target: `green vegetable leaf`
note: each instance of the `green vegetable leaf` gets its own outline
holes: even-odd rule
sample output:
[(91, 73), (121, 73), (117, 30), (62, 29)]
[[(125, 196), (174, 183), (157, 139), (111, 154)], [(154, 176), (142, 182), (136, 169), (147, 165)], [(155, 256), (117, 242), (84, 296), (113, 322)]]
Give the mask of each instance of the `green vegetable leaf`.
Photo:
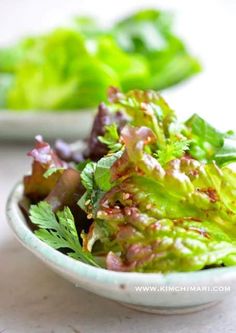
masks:
[(138, 53), (130, 54), (127, 53), (120, 48), (115, 38), (111, 36), (104, 36), (97, 39), (97, 48), (96, 57), (101, 61), (111, 68), (116, 74), (119, 79), (121, 87), (123, 91), (128, 91), (133, 88), (142, 89), (147, 89), (150, 85), (150, 77), (151, 75), (148, 62), (146, 58)]
[(149, 9), (139, 11), (126, 18), (121, 20), (109, 28), (105, 28), (98, 24), (92, 17), (77, 17), (69, 28), (64, 27), (51, 31), (46, 34), (24, 39), (11, 47), (0, 49), (0, 73), (12, 74), (12, 79), (7, 89), (0, 90), (0, 107), (6, 107), (12, 110), (66, 110), (93, 107), (106, 98), (107, 88), (111, 85), (119, 87), (125, 92), (132, 89), (151, 89), (160, 90), (174, 85), (198, 73), (202, 69), (197, 59), (190, 54), (184, 43), (174, 32), (171, 15), (163, 11)]
[(56, 249), (64, 249), (72, 251), (67, 254), (70, 255), (77, 259), (94, 266), (98, 266), (96, 262), (91, 253), (85, 251), (82, 247), (79, 240), (75, 225), (74, 218), (69, 208), (65, 207), (63, 211), (54, 214), (50, 205), (46, 202), (41, 202), (37, 205), (32, 205), (30, 209), (30, 215), (29, 215), (31, 222), (40, 228), (34, 232), (39, 238), (50, 246)]
[(126, 18), (121, 20), (116, 24), (114, 33), (117, 37), (117, 39), (122, 48), (130, 52), (134, 52), (146, 54), (150, 52), (157, 51), (165, 50), (168, 42), (167, 37), (171, 32), (171, 27), (173, 18), (169, 13), (151, 9), (146, 9), (135, 13)]
[(169, 135), (170, 126), (174, 124), (176, 120), (176, 116), (174, 112), (168, 105), (165, 101), (157, 92), (153, 91), (149, 91), (135, 90), (131, 91), (126, 94), (121, 93), (118, 89), (114, 88), (109, 88), (109, 98), (112, 104), (112, 106), (117, 108), (117, 110), (123, 110), (131, 119), (130, 121), (132, 125), (137, 126), (145, 126), (150, 128), (154, 133), (157, 138), (156, 142), (158, 147), (164, 146)]
[(183, 134), (192, 140), (190, 147), (190, 155), (199, 160), (207, 161), (211, 161), (213, 160), (218, 149), (222, 148), (224, 141), (224, 135), (219, 132), (202, 118), (195, 113), (192, 117), (185, 122), (187, 129)]
[[(199, 270), (207, 266), (236, 265), (236, 224), (235, 208), (236, 174), (226, 167), (221, 169), (214, 163), (204, 164), (187, 156), (171, 160), (163, 166), (150, 154), (147, 148), (156, 139), (150, 128), (142, 127), (135, 128), (128, 125), (122, 129), (121, 134), (125, 149), (122, 156), (111, 166), (112, 186), (99, 201), (98, 208), (93, 214), (94, 221), (91, 228), (91, 232), (87, 235), (86, 244), (90, 244), (99, 232), (104, 236), (100, 240), (107, 252), (107, 268), (115, 270), (126, 271), (159, 272)], [(110, 225), (106, 230), (109, 234), (105, 236), (100, 224)]]
[(53, 212), (49, 204), (45, 202), (41, 201), (37, 206), (35, 205), (31, 206), (30, 215), (31, 222), (36, 225), (41, 229), (52, 229), (56, 230), (58, 226), (58, 223), (56, 217)]
[(169, 139), (166, 144), (166, 146), (162, 149), (158, 150), (157, 153), (154, 154), (154, 156), (156, 156), (160, 164), (163, 165), (167, 164), (170, 161), (176, 158), (179, 158), (183, 156), (186, 151), (188, 151), (191, 141), (190, 140), (182, 139), (177, 139), (171, 140)]
[(81, 176), (81, 181), (84, 187), (88, 190), (92, 190), (94, 186), (94, 174), (96, 167), (96, 163), (94, 162), (90, 162), (86, 164), (86, 165), (81, 173), (80, 178)]
[(85, 168), (87, 164), (91, 162), (91, 160), (87, 159), (89, 160), (82, 161), (76, 165), (76, 169), (80, 172), (82, 172), (84, 168)]
[[(91, 142), (104, 132), (104, 124), (111, 124), (113, 118), (119, 125), (119, 131), (114, 123), (106, 127), (105, 135), (99, 140), (109, 146), (109, 154), (105, 148), (99, 156), (103, 157), (95, 161), (86, 161), (76, 166), (79, 171), (71, 169), (65, 170), (62, 177), (77, 186), (70, 188), (72, 196), (81, 180), (86, 191), (81, 190), (75, 200), (79, 199), (78, 204), (86, 213), (91, 223), (89, 230), (82, 233), (83, 245), (82, 249), (72, 215), (67, 203), (61, 206), (64, 210), (55, 214), (46, 202), (31, 207), (30, 218), (39, 228), (36, 232), (38, 237), (54, 248), (62, 249), (70, 256), (94, 265), (103, 264), (105, 259), (107, 269), (122, 271), (155, 272), (193, 271), (213, 267), (236, 265), (236, 173), (233, 165), (226, 165), (235, 160), (235, 138), (233, 132), (221, 133), (196, 114), (183, 124), (178, 123), (174, 112), (156, 92), (135, 90), (125, 94), (114, 88), (110, 88), (109, 95), (110, 102), (107, 106), (102, 104), (91, 138)], [(54, 167), (54, 153), (48, 160), (48, 151), (52, 153), (47, 144), (39, 141), (40, 154), (35, 149), (31, 154), (45, 163), (51, 161)], [(97, 263), (92, 254), (100, 257)], [(109, 117), (114, 112), (117, 117)], [(58, 167), (64, 167), (59, 162)], [(76, 174), (74, 180), (72, 171)], [(60, 185), (56, 192), (61, 190)]]
[[(14, 75), (6, 73), (0, 73), (0, 108), (7, 108), (7, 99), (8, 93), (12, 84), (12, 83), (14, 79)], [(0, 65), (1, 63), (1, 54), (0, 56)]]
[(224, 135), (224, 134), (218, 131), (197, 114), (194, 114), (190, 119), (186, 121), (186, 125), (191, 131), (192, 135), (197, 137), (199, 140), (201, 139), (203, 143), (207, 143), (212, 145), (215, 147), (221, 147), (223, 143)]
[(24, 56), (18, 64), (15, 70), (15, 79), (9, 91), (7, 101), (7, 106), (12, 109), (18, 110), (37, 109), (45, 110), (64, 109), (74, 109), (98, 105), (101, 100), (105, 100), (107, 87), (111, 84), (120, 85), (119, 80), (116, 73), (104, 63), (95, 57), (88, 51), (86, 43), (83, 36), (77, 31), (66, 28), (61, 28), (51, 32), (47, 35), (37, 37), (28, 49), (25, 50)]
[(23, 42), (25, 43), (20, 43), (14, 46), (0, 49), (0, 72), (3, 73), (14, 73), (17, 67), (17, 66), (22, 59), (27, 48), (28, 42)]
[(214, 157), (217, 163), (217, 164), (222, 166), (226, 164), (231, 163), (236, 161), (236, 142), (235, 138), (226, 138), (225, 137), (223, 146), (216, 152), (215, 157)]
[(98, 185), (95, 180), (95, 175), (97, 164), (94, 162), (88, 162), (81, 173), (80, 178), (81, 176), (81, 181), (86, 190), (86, 191), (80, 199), (79, 198), (78, 204), (82, 210), (83, 209), (88, 214), (87, 217), (91, 219), (91, 212), (95, 212), (97, 209), (98, 203), (100, 199), (103, 194), (103, 192), (98, 186)]
[(83, 195), (78, 202), (78, 204), (83, 210), (87, 212), (89, 218), (93, 216), (96, 212), (98, 208), (99, 202), (105, 192), (111, 188), (111, 174), (110, 170), (115, 161), (122, 155), (122, 151), (118, 151), (112, 155), (108, 155), (99, 160), (97, 163), (93, 162), (87, 163), (85, 167), (81, 173), (81, 179), (82, 183), (86, 189), (86, 191)]
[(77, 30), (81, 33), (86, 37), (92, 37), (96, 38), (98, 36), (103, 35), (103, 33), (105, 33), (104, 29), (98, 25), (98, 24), (94, 18), (86, 16), (78, 16), (74, 18), (74, 23), (76, 31)]
[(129, 53), (137, 53), (145, 56), (146, 60), (148, 61), (151, 75), (148, 88), (159, 90), (178, 83), (200, 72), (201, 70), (201, 66), (196, 58), (190, 55), (185, 45), (181, 39), (174, 34), (173, 29), (173, 16), (168, 12), (149, 9), (145, 9), (133, 14), (117, 23), (114, 33), (120, 46)]
[(96, 169), (94, 174), (94, 178), (97, 185), (102, 191), (108, 191), (111, 187), (111, 173), (110, 171), (112, 166), (117, 159), (122, 155), (122, 151), (120, 151), (110, 156), (109, 155), (102, 158), (98, 161), (96, 165)]
[(105, 126), (105, 134), (104, 136), (100, 136), (98, 137), (99, 141), (105, 144), (106, 144), (109, 149), (110, 152), (114, 153), (121, 149), (122, 145), (119, 141), (119, 135), (117, 127), (118, 126), (114, 123), (113, 123), (110, 125)]
[(190, 154), (196, 159), (205, 161), (210, 162), (214, 160), (221, 166), (232, 162), (236, 161), (236, 140), (233, 132), (222, 133), (216, 129), (208, 123), (202, 118), (195, 113), (190, 119), (185, 122), (186, 128), (182, 133), (191, 140), (190, 147)]
[(46, 171), (43, 176), (45, 177), (43, 178), (47, 178), (46, 179), (52, 175), (57, 172), (65, 169), (66, 168), (58, 167), (55, 167), (51, 168), (47, 170)]

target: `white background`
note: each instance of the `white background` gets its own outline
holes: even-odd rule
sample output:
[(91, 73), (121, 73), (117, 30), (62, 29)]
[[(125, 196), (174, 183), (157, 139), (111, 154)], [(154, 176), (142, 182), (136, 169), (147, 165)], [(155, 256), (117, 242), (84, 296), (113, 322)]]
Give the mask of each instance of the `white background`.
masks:
[(26, 34), (46, 31), (57, 25), (65, 24), (72, 16), (86, 14), (97, 16), (105, 25), (120, 17), (138, 8), (149, 7), (155, 7), (173, 10), (176, 14), (176, 29), (180, 35), (184, 37), (191, 50), (201, 59), (204, 69), (202, 74), (190, 81), (164, 93), (169, 103), (183, 118), (196, 112), (202, 115), (218, 127), (225, 129), (229, 128), (236, 129), (235, 119), (236, 105), (235, 93), (236, 87), (236, 0), (174, 0), (170, 1), (124, 0), (115, 1), (110, 0), (0, 0), (0, 44), (6, 45)]

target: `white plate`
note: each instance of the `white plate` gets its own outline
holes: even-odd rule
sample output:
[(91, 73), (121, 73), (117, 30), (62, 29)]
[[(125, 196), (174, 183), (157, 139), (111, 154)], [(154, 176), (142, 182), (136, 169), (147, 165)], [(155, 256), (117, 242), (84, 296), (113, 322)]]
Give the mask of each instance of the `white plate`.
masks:
[(22, 141), (31, 140), (35, 135), (40, 134), (47, 140), (60, 138), (67, 140), (76, 140), (85, 138), (88, 134), (91, 128), (95, 112), (95, 110), (86, 110), (79, 111), (47, 112), (13, 112), (0, 110), (0, 140), (12, 140)]

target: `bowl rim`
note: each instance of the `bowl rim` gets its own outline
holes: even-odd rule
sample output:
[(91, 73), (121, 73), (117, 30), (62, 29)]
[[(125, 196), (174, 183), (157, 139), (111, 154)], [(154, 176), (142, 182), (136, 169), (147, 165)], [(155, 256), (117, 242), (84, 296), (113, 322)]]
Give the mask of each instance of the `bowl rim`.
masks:
[(26, 220), (18, 205), (19, 200), (22, 196), (23, 192), (23, 186), (22, 182), (18, 182), (13, 188), (8, 198), (6, 206), (6, 212), (8, 224), (19, 241), (28, 249), (42, 260), (58, 268), (61, 272), (66, 270), (68, 275), (81, 277), (99, 282), (104, 282), (109, 285), (119, 285), (123, 283), (132, 285), (136, 284), (145, 285), (152, 285), (156, 284), (165, 285), (188, 285), (201, 284), (201, 283), (214, 278), (214, 283), (220, 282), (223, 279), (229, 279), (236, 276), (236, 266), (214, 268), (198, 271), (191, 272), (159, 273), (120, 272), (112, 271), (101, 268), (94, 267), (72, 258), (51, 247), (39, 239), (34, 234), (26, 224)]

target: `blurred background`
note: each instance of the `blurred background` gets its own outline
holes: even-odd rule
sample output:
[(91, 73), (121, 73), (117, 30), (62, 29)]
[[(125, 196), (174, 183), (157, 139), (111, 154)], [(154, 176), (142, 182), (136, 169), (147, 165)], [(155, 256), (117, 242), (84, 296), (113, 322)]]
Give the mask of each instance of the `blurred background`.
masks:
[[(194, 113), (198, 113), (215, 125), (223, 129), (234, 128), (235, 108), (236, 66), (235, 62), (236, 56), (235, 34), (236, 28), (236, 0), (228, 0), (188, 1), (183, 0), (175, 1), (142, 0), (128, 1), (122, 0), (115, 2), (107, 0), (43, 0), (39, 1), (33, 0), (0, 0), (0, 47), (7, 47), (15, 43), (25, 36), (35, 35), (46, 33), (56, 27), (70, 25), (74, 16), (90, 16), (96, 18), (99, 22), (100, 26), (110, 28), (114, 22), (134, 13), (141, 9), (152, 8), (173, 12), (175, 18), (172, 30), (174, 34), (178, 35), (186, 44), (190, 55), (197, 58), (202, 67), (202, 72), (176, 85), (174, 84), (162, 92), (167, 101), (178, 114), (183, 119)], [(48, 137), (75, 138), (79, 123), (74, 123), (75, 116), (67, 114), (52, 118), (42, 113), (39, 106), (37, 114), (32, 117), (24, 112), (0, 111), (0, 138), (20, 138), (34, 135), (43, 130)], [(24, 109), (25, 105), (18, 101), (22, 96), (20, 88), (11, 100), (11, 108)], [(82, 118), (83, 123), (91, 122), (90, 118)], [(47, 125), (53, 121), (53, 128)], [(2, 109), (9, 108), (3, 105)], [(87, 106), (86, 102), (81, 106)]]

